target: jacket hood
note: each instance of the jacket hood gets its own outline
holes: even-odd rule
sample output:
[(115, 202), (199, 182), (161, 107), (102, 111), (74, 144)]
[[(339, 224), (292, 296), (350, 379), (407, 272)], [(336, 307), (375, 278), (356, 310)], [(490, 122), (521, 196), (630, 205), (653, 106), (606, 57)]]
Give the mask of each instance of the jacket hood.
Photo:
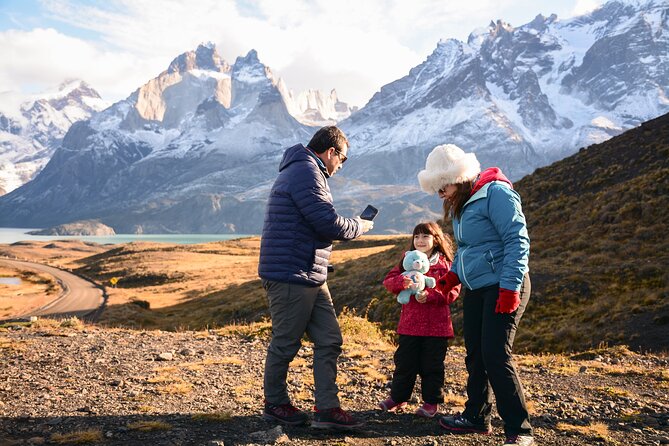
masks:
[(328, 177), (329, 176), (325, 167), (311, 150), (301, 144), (298, 144), (285, 150), (279, 166), (279, 171), (282, 171), (290, 165), (296, 162), (300, 162), (304, 161), (311, 162), (317, 165), (320, 170)]
[(513, 188), (511, 181), (506, 177), (498, 167), (491, 167), (481, 172), (475, 182), (472, 190), (471, 195), (473, 195), (485, 185), (494, 181), (501, 181), (509, 184), (510, 187)]

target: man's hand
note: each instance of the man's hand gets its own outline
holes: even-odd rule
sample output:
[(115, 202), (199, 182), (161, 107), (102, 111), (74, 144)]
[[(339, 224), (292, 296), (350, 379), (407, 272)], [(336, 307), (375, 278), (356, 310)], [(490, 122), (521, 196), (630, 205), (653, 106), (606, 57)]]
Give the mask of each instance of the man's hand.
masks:
[(416, 301), (422, 304), (423, 302), (424, 304), (427, 300), (427, 292), (428, 291), (424, 290), (415, 295)]
[(361, 219), (360, 217), (356, 217), (356, 219), (359, 223), (362, 229), (363, 234), (371, 230), (374, 226), (373, 221), (369, 220)]

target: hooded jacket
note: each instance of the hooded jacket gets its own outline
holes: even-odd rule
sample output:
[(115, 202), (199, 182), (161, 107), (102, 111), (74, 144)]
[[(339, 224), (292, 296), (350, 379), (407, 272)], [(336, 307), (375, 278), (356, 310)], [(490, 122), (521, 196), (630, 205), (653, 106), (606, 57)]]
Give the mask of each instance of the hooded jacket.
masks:
[(458, 276), (463, 285), (470, 289), (477, 289), (496, 284), (503, 288), (514, 291), (519, 291), (525, 274), (529, 271), (528, 263), (530, 243), (520, 197), (513, 188), (511, 183), (498, 168), (491, 168), (482, 172), (474, 183), (472, 195), (463, 207), (460, 218), (453, 218), (453, 229), (458, 248), (451, 268)]
[(361, 235), (362, 229), (357, 220), (340, 216), (336, 213), (327, 181), (328, 175), (325, 167), (312, 151), (299, 144), (286, 149), (279, 167), (279, 174), (272, 187), (266, 209), (260, 247), (259, 276), (265, 280), (314, 286), (321, 286), (327, 280), (327, 270), (333, 240), (351, 240)]

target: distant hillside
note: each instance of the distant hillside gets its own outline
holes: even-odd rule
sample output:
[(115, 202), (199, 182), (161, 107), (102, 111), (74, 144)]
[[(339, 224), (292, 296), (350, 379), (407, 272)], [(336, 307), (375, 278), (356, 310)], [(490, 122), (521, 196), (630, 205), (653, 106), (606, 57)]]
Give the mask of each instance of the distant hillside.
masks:
[[(539, 351), (581, 350), (600, 344), (628, 344), (636, 349), (669, 350), (669, 184), (669, 115), (665, 115), (601, 144), (593, 145), (568, 158), (541, 169), (519, 181), (515, 186), (522, 197), (532, 239), (531, 266), (533, 296), (516, 341), (517, 349)], [(331, 279), (331, 288), (337, 303), (366, 311), (369, 317), (391, 327), (397, 320), (399, 309), (379, 284), (387, 270), (398, 260), (409, 241), (394, 249), (363, 260), (365, 265), (351, 265), (343, 276), (338, 273)], [(457, 331), (461, 332), (461, 302), (453, 305)], [(340, 244), (336, 249), (341, 249), (350, 244)]]

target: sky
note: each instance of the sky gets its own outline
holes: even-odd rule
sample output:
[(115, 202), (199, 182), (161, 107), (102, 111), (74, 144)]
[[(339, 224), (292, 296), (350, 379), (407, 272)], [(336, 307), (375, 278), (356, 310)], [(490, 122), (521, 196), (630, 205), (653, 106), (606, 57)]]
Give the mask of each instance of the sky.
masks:
[(454, 38), (465, 42), (472, 31), (500, 19), (516, 27), (529, 22), (538, 14), (557, 14), (561, 20), (588, 12), (602, 4), (603, 0), (479, 0), (456, 1), (436, 0), (114, 0), (0, 0), (0, 92), (12, 91), (26, 94), (53, 91), (66, 79), (83, 79), (110, 102), (123, 99), (139, 87), (165, 70), (175, 57), (206, 42), (214, 42), (220, 54), (229, 63), (255, 49), (260, 59), (295, 92), (309, 89), (336, 90), (339, 99), (352, 105), (363, 106), (382, 86), (406, 75), (410, 69), (424, 61), (442, 39)]

